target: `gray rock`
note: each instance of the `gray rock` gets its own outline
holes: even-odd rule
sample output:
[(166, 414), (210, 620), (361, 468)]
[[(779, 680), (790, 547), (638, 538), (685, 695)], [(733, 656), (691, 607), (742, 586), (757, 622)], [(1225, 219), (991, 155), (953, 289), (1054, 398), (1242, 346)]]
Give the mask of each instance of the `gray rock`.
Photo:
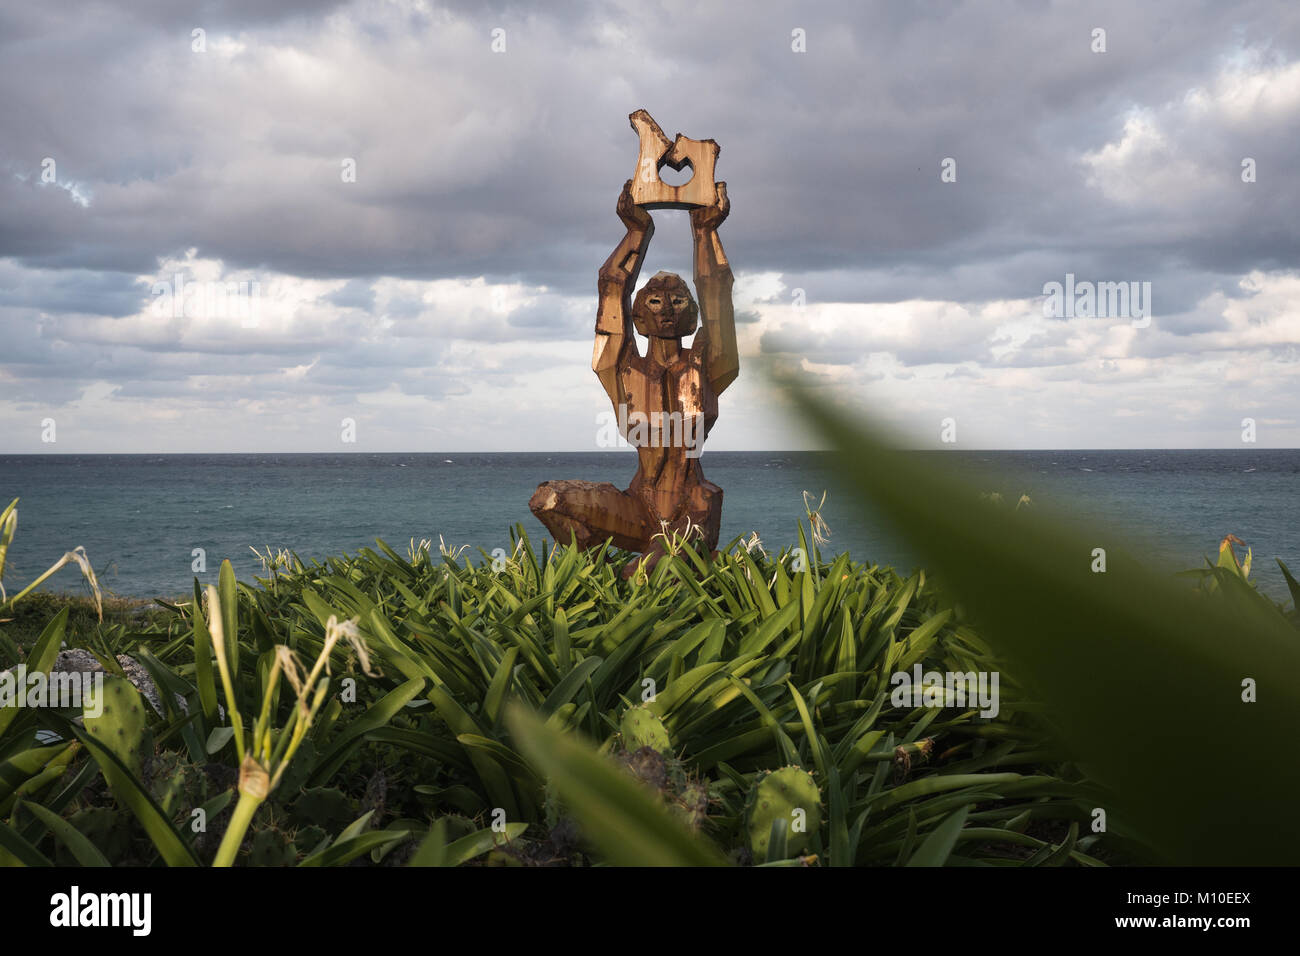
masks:
[[(160, 716), (164, 716), (164, 710), (158, 688), (146, 669), (137, 661), (126, 654), (118, 654), (116, 659), (128, 681), (138, 690)], [(105, 669), (94, 655), (84, 649), (64, 649), (59, 652), (49, 674), (72, 673), (77, 672), (85, 674), (104, 673)], [(188, 714), (188, 706), (181, 694), (174, 694), (174, 700), (181, 713)], [(218, 712), (224, 719), (224, 709), (218, 704)]]

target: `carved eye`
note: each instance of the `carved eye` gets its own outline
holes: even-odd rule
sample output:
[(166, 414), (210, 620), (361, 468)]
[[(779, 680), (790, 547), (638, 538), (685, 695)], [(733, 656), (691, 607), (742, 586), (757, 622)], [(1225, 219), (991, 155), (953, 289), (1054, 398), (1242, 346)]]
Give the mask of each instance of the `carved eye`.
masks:
[(655, 296), (648, 299), (648, 303), (651, 305), (657, 306), (661, 304), (662, 301), (659, 297)]

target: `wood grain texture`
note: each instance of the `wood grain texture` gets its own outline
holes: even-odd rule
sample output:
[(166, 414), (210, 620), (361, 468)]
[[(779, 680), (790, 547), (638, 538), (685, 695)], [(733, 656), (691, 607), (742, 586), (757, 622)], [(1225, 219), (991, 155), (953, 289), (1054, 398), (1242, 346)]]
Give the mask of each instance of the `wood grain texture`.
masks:
[[(638, 133), (640, 144), (637, 166), (633, 178), (632, 198), (635, 203), (648, 209), (663, 208), (686, 209), (711, 205), (715, 195), (714, 173), (721, 147), (713, 140), (693, 140), (679, 133), (671, 142), (645, 110), (638, 110), (629, 116), (632, 128)], [(673, 186), (663, 182), (659, 172), (665, 164), (679, 171), (688, 164), (693, 172), (692, 178), (682, 185)]]
[[(699, 550), (713, 551), (719, 537), (723, 491), (705, 478), (700, 461), (704, 441), (718, 416), (718, 397), (738, 375), (739, 363), (732, 299), (732, 273), (717, 231), (731, 210), (726, 184), (712, 182), (718, 147), (712, 140), (668, 139), (643, 109), (630, 115), (641, 142), (638, 170), (690, 162), (697, 173), (690, 183), (676, 187), (639, 182), (640, 176), (625, 182), (615, 210), (626, 232), (598, 273), (598, 305), (592, 367), (610, 399), (622, 436), (637, 449), (638, 468), (626, 491), (606, 482), (563, 480), (542, 482), (530, 500), (530, 509), (558, 541), (589, 548), (611, 541), (617, 547), (646, 554), (656, 561), (674, 535), (688, 537)], [(654, 228), (648, 209), (665, 206), (689, 208), (694, 249), (694, 282), (699, 303), (679, 276), (661, 271), (632, 297)], [(648, 350), (642, 355), (633, 330), (647, 337)], [(681, 341), (698, 329), (689, 348)]]

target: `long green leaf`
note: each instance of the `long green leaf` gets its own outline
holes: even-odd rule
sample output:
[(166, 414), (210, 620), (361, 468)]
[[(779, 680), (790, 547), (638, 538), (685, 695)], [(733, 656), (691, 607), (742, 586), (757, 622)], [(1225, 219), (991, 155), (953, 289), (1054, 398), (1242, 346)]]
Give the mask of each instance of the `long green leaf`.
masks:
[(929, 867), (942, 866), (947, 860), (956, 844), (958, 836), (964, 825), (970, 808), (969, 803), (951, 814), (937, 827), (929, 833), (907, 862), (907, 867)]
[[(50, 620), (36, 641), (26, 663), (27, 673), (47, 673), (57, 659), (70, 611), (70, 606), (65, 606)], [(0, 738), (22, 709), (16, 707), (0, 707)]]
[(552, 728), (517, 704), (509, 709), (506, 720), (526, 757), (549, 778), (586, 833), (612, 864), (635, 866), (663, 866), (726, 865), (722, 856), (709, 842), (685, 829), (652, 797), (650, 791), (586, 745)]
[(319, 761), (308, 782), (308, 786), (319, 786), (333, 775), (359, 743), (367, 732), (386, 726), (396, 714), (421, 692), (425, 683), (424, 679), (416, 678), (402, 683), (366, 710), (364, 714), (350, 722), (329, 751)]
[(38, 818), (69, 851), (80, 865), (88, 867), (107, 867), (111, 865), (101, 852), (89, 839), (66, 820), (36, 803), (20, 803), (23, 809)]
[[(983, 636), (1013, 667), (1032, 695), (1045, 702), (1060, 738), (1094, 780), (1115, 795), (1110, 817), (1125, 821), (1165, 862), (1206, 864), (1291, 863), (1300, 855), (1300, 829), (1279, 825), (1294, 814), (1294, 795), (1300, 791), (1300, 762), (1275, 758), (1276, 729), (1300, 725), (1300, 640), (1278, 609), (1239, 579), (1223, 578), (1219, 595), (1203, 595), (1125, 555), (1126, 535), (1094, 525), (1088, 533), (1038, 510), (1012, 513), (977, 501), (977, 489), (950, 474), (940, 461), (893, 450), (894, 442), (798, 388), (794, 394), (810, 420), (839, 452), (839, 470), (867, 514), (886, 521), (935, 571), (980, 624)], [(1241, 773), (1205, 773), (1207, 755), (1229, 753)], [(1106, 571), (1095, 572), (1097, 549), (1105, 549)]]
[(25, 866), (48, 867), (54, 865), (38, 849), (26, 840), (15, 830), (6, 823), (0, 819), (0, 848), (8, 852), (20, 863)]
[(118, 800), (129, 808), (141, 823), (163, 860), (170, 866), (195, 866), (200, 864), (191, 847), (184, 841), (144, 786), (118, 758), (104, 744), (70, 721), (65, 721), (68, 733), (77, 737), (95, 759)]

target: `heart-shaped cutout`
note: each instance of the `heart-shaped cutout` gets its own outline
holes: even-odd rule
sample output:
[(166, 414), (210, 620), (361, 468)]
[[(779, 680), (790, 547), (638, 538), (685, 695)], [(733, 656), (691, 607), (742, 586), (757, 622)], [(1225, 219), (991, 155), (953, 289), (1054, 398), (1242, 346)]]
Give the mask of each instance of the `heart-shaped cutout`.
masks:
[[(659, 161), (657, 169), (661, 182), (672, 187), (680, 187), (689, 184), (694, 177), (696, 171), (694, 165), (689, 157), (683, 157), (677, 161), (673, 161), (670, 154)], [(665, 166), (678, 173), (687, 168), (688, 172), (684, 177), (671, 175), (665, 179), (664, 172)]]

